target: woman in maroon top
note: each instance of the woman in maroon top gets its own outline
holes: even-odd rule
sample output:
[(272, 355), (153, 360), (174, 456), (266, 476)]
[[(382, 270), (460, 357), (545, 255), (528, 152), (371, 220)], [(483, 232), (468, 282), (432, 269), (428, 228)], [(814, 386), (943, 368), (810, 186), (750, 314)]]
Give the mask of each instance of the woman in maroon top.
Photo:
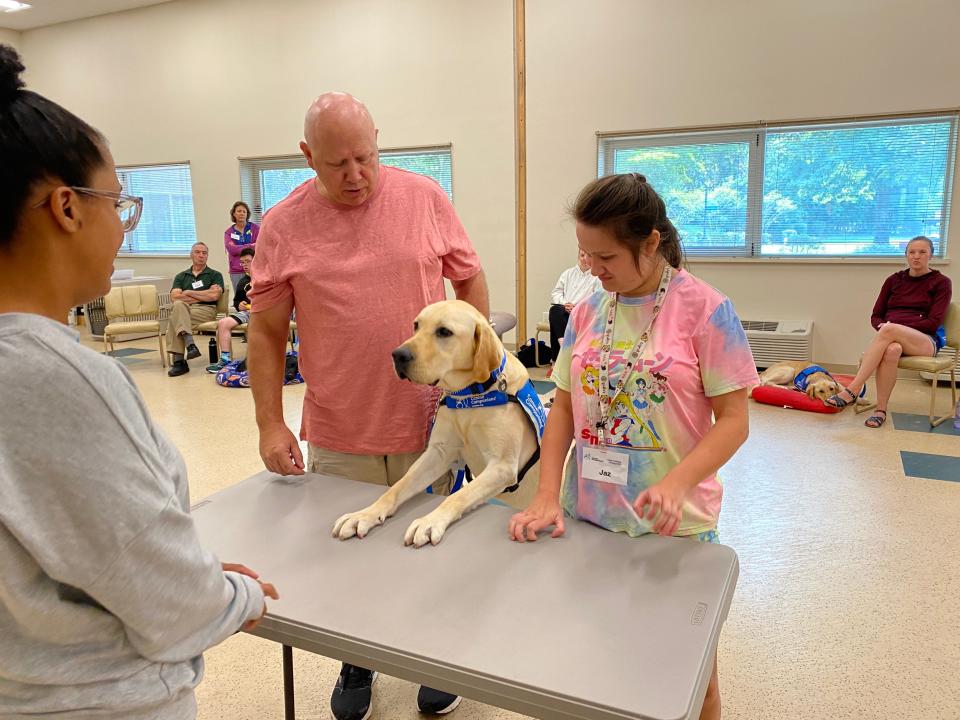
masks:
[(944, 343), (942, 326), (951, 298), (951, 280), (938, 271), (928, 268), (933, 252), (932, 240), (920, 235), (909, 242), (905, 251), (909, 268), (890, 275), (883, 284), (872, 313), (871, 323), (877, 333), (863, 354), (860, 369), (852, 382), (839, 393), (827, 399), (827, 404), (840, 408), (853, 404), (868, 378), (876, 372), (877, 396), (876, 411), (864, 422), (868, 427), (878, 428), (886, 421), (886, 406), (897, 378), (897, 364), (901, 356), (935, 356)]

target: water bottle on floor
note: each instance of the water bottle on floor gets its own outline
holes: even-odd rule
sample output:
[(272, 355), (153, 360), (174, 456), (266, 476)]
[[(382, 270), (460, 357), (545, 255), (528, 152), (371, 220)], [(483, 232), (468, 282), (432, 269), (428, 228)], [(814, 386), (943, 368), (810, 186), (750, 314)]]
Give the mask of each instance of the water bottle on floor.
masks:
[(210, 363), (213, 364), (217, 363), (219, 359), (219, 354), (218, 349), (217, 342), (215, 338), (211, 337), (208, 346), (208, 354)]
[(955, 412), (955, 416), (954, 418), (953, 425), (955, 429), (960, 430), (960, 401), (958, 401)]

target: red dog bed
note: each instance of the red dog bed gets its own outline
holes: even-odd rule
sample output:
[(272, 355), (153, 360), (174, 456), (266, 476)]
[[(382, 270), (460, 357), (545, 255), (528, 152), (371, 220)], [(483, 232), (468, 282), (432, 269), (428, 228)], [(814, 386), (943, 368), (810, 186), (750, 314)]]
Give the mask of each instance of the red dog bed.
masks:
[[(804, 393), (794, 389), (776, 386), (758, 386), (753, 391), (752, 396), (755, 401), (762, 403), (788, 408), (828, 414), (838, 413), (841, 409), (829, 405), (825, 405), (820, 399), (811, 398)], [(853, 376), (834, 374), (834, 379), (843, 386), (847, 385), (853, 380)]]

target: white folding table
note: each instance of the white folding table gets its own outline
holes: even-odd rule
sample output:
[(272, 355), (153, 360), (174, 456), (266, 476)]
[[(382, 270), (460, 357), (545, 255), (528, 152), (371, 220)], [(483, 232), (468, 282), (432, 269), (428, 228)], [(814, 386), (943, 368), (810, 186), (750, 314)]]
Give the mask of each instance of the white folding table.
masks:
[(427, 493), (413, 499), (363, 540), (340, 541), (331, 537), (332, 524), (341, 514), (365, 507), (383, 491), (381, 487), (339, 478), (309, 474), (291, 480), (264, 471), (199, 503), (193, 512), (202, 541), (224, 561), (244, 563), (275, 584), (281, 596), (252, 634), (283, 644), (285, 701), (288, 720), (294, 713), (292, 646), (528, 715), (553, 720), (577, 718), (667, 720), (698, 717), (738, 573), (737, 554), (725, 546), (651, 535), (636, 539), (570, 520), (564, 538), (521, 544), (509, 541), (506, 526), (513, 510), (493, 503), (480, 507), (449, 528), (440, 545), (416, 549), (402, 545), (406, 526), (443, 500)]

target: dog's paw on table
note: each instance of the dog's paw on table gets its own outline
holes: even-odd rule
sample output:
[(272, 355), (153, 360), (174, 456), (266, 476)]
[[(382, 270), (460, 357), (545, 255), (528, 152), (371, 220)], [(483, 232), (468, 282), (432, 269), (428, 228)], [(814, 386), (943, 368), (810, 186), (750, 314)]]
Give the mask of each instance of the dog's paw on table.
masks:
[(441, 541), (451, 521), (436, 516), (436, 511), (413, 521), (406, 531), (404, 539), (405, 545), (412, 545), (417, 548), (428, 544), (436, 545)]
[(343, 540), (356, 536), (362, 539), (370, 530), (382, 524), (385, 518), (376, 510), (365, 509), (360, 511), (345, 514), (335, 522), (332, 533), (333, 537)]

